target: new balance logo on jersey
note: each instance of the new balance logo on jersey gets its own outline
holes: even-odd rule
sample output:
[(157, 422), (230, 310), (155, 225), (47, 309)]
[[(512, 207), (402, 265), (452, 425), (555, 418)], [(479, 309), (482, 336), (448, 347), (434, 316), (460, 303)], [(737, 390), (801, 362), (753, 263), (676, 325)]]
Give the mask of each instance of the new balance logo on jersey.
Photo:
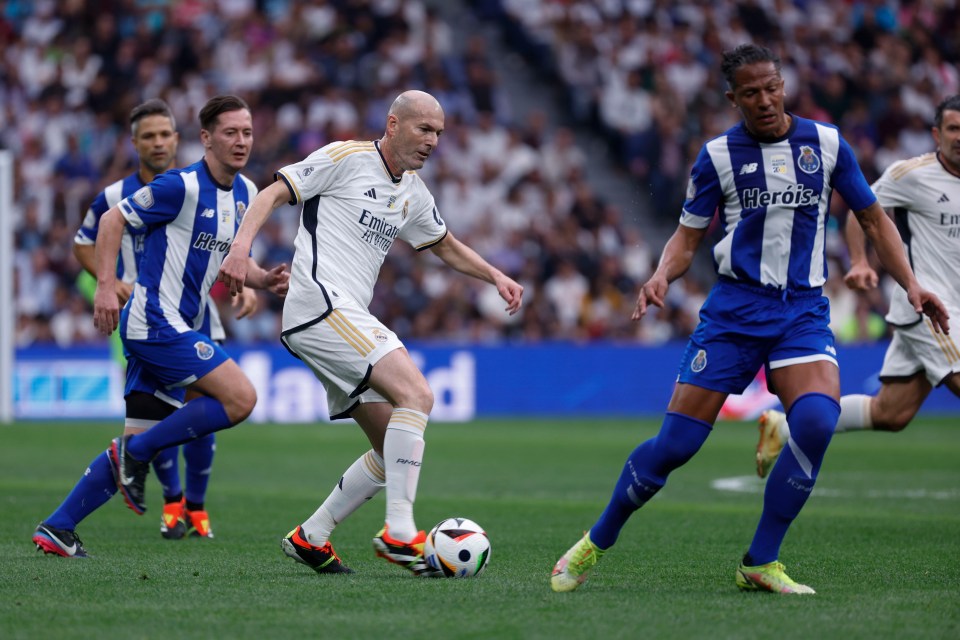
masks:
[(376, 193), (374, 187), (364, 193), (365, 196), (375, 200), (377, 199)]
[(944, 192), (939, 199), (936, 201), (939, 203), (945, 203), (950, 201), (948, 197)]
[(758, 168), (758, 163), (749, 163), (742, 165), (739, 175), (744, 175), (751, 174), (756, 172)]
[(201, 213), (201, 217), (207, 218), (211, 218), (215, 217), (215, 213), (213, 209), (209, 208), (207, 208)]
[(219, 240), (214, 234), (203, 232), (197, 236), (192, 248), (208, 251), (224, 253), (229, 249), (231, 242)]
[(819, 194), (812, 189), (798, 184), (781, 191), (768, 191), (757, 188), (745, 189), (742, 193), (742, 205), (744, 209), (751, 209), (775, 205), (794, 207), (801, 207), (819, 203)]

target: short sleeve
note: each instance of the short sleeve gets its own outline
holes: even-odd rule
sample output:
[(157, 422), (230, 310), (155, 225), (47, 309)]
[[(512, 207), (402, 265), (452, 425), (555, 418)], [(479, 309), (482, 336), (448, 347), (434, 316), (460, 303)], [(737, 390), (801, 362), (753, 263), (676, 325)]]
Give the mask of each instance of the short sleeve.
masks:
[(155, 180), (119, 202), (118, 206), (127, 223), (134, 229), (156, 226), (169, 223), (179, 215), (185, 199), (185, 183), (178, 172), (172, 171), (160, 175)]

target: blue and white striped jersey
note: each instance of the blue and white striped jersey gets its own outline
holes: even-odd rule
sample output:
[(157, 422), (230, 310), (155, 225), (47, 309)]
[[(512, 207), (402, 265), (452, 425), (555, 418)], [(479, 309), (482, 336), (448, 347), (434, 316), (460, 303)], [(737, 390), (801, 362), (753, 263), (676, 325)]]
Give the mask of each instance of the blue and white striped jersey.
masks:
[[(98, 234), (100, 219), (110, 209), (145, 185), (138, 172), (111, 184), (98, 194), (88, 209), (74, 240), (75, 244), (84, 245), (95, 245)], [(135, 229), (126, 224), (122, 238), (117, 268), (117, 278), (128, 283), (134, 282), (137, 276), (139, 261), (143, 253), (143, 241), (147, 228)]]
[(258, 191), (252, 181), (238, 173), (231, 186), (218, 185), (213, 179), (205, 162), (201, 161), (184, 168), (168, 171), (120, 202), (118, 206), (128, 225), (135, 229), (147, 228), (139, 274), (131, 297), (124, 310), (127, 316), (123, 334), (124, 339), (141, 340), (170, 336), (203, 327), (210, 289), (216, 280), (220, 265), (233, 240), (243, 214)]
[(802, 289), (822, 286), (826, 279), (825, 229), (832, 192), (835, 188), (852, 210), (859, 211), (871, 205), (876, 199), (858, 166), (853, 152), (836, 127), (792, 115), (791, 128), (781, 140), (761, 143), (749, 134), (742, 122), (704, 144), (693, 166), (680, 223), (693, 228), (707, 228), (718, 209), (724, 235), (714, 248), (714, 260), (718, 274), (755, 285), (779, 288)]

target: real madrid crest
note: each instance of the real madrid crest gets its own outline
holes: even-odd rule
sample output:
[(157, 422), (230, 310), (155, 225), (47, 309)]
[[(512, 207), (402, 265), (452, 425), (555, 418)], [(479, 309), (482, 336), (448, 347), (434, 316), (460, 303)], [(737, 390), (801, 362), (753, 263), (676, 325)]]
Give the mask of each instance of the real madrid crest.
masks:
[(405, 200), (402, 210), (402, 215), (400, 219), (405, 220), (408, 214), (409, 200)]
[(812, 147), (808, 146), (800, 146), (800, 154), (797, 159), (797, 163), (800, 170), (808, 174), (816, 173), (820, 169), (821, 163), (820, 159), (817, 155)]

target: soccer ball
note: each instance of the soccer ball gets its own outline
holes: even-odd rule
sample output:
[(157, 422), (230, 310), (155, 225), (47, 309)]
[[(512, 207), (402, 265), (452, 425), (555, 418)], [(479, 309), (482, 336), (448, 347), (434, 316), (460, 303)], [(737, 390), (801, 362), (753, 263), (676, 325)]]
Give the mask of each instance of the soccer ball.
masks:
[(480, 575), (488, 564), (491, 554), (491, 546), (486, 533), (476, 522), (465, 518), (454, 517), (446, 519), (437, 524), (427, 535), (424, 547), (424, 557), (429, 566), (442, 572), (443, 577), (472, 577)]

